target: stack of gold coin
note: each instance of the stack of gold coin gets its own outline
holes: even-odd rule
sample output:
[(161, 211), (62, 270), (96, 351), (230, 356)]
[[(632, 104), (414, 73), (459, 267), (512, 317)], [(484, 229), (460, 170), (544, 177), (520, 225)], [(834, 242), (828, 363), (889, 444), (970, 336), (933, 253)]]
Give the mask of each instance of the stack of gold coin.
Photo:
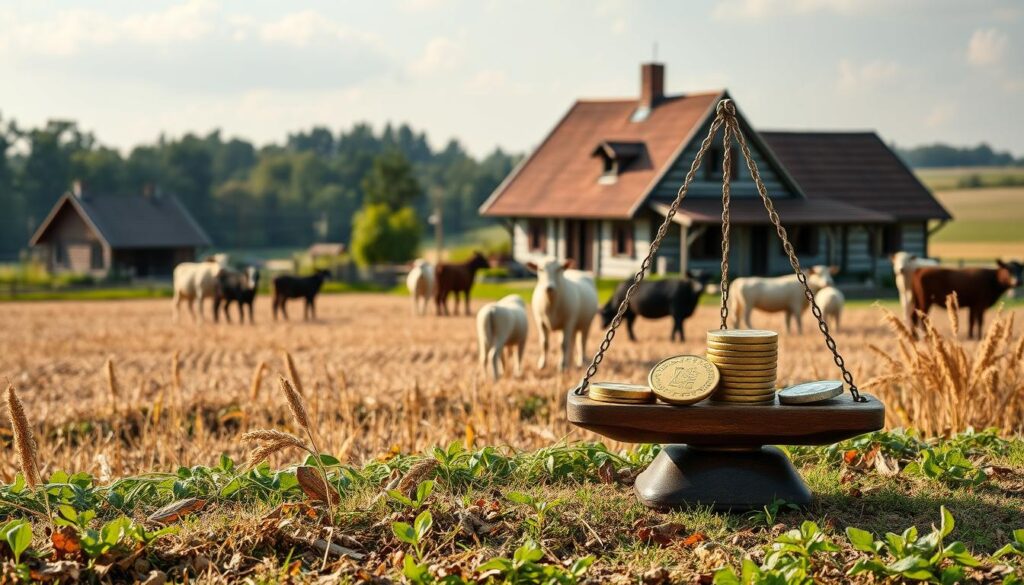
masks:
[(651, 403), (654, 399), (654, 395), (651, 389), (646, 385), (611, 382), (592, 382), (589, 391), (590, 398), (597, 401), (613, 403), (634, 404)]
[(725, 402), (755, 405), (774, 403), (777, 369), (778, 347), (778, 334), (772, 331), (762, 330), (712, 330), (707, 333), (707, 359), (717, 366), (721, 377), (718, 389), (712, 396), (713, 400)]

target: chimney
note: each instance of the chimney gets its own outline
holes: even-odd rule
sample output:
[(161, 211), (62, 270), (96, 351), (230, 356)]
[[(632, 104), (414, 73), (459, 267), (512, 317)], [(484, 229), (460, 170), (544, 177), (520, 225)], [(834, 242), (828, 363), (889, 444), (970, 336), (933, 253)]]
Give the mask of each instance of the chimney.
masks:
[(641, 65), (641, 81), (640, 106), (642, 108), (653, 109), (664, 97), (664, 64), (652, 62)]
[(74, 197), (79, 199), (83, 199), (84, 195), (83, 183), (79, 180), (73, 180), (72, 187), (71, 191)]

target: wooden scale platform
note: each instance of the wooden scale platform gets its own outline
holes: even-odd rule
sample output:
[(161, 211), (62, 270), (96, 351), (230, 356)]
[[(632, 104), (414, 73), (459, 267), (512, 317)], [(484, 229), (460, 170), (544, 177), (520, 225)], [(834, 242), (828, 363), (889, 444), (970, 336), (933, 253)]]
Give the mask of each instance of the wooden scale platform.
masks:
[[(630, 443), (658, 443), (664, 446), (649, 467), (636, 478), (635, 491), (641, 502), (656, 509), (703, 505), (719, 510), (756, 510), (778, 499), (801, 506), (811, 503), (813, 495), (784, 453), (774, 445), (825, 445), (883, 428), (886, 407), (876, 398), (859, 393), (831, 336), (779, 218), (758, 173), (737, 122), (735, 108), (730, 100), (722, 100), (717, 107), (717, 114), (685, 180), (645, 258), (581, 384), (568, 392), (566, 411), (568, 422), (614, 440)], [(801, 283), (819, 327), (850, 392), (825, 401), (799, 405), (780, 404), (750, 405), (704, 401), (686, 407), (661, 403), (619, 404), (595, 401), (587, 396), (587, 389), (613, 339), (634, 290), (649, 269), (659, 245), (717, 131), (724, 127), (723, 240), (721, 328), (726, 329), (728, 290), (729, 194), (731, 140), (736, 139), (766, 208)]]

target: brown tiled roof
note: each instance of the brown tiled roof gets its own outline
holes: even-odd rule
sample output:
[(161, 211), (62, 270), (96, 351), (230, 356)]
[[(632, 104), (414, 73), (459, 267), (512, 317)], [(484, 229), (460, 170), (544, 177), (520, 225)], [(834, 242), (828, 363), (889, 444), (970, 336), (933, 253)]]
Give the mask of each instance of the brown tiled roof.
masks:
[(795, 180), (809, 200), (827, 198), (890, 215), (897, 220), (952, 219), (950, 215), (896, 155), (874, 132), (759, 132), (762, 138)]
[[(632, 122), (631, 118), (638, 105), (638, 100), (578, 101), (535, 151), (515, 170), (480, 209), (484, 216), (523, 217), (628, 218), (653, 186), (660, 174), (689, 142), (693, 134), (711, 114), (723, 91), (671, 97), (661, 100), (644, 121)], [(603, 166), (592, 155), (601, 143), (642, 143), (646, 155), (628, 165), (613, 185), (598, 182)]]
[[(787, 198), (773, 199), (773, 203), (784, 225), (828, 223), (834, 224), (851, 223), (888, 223), (894, 221), (891, 215), (859, 207), (831, 199)], [(680, 206), (677, 216), (681, 223), (721, 223), (722, 207), (721, 199), (685, 199)], [(760, 198), (732, 198), (730, 208), (730, 223), (738, 225), (769, 224), (769, 217)], [(661, 202), (653, 202), (648, 206), (663, 217), (667, 212), (669, 205)]]

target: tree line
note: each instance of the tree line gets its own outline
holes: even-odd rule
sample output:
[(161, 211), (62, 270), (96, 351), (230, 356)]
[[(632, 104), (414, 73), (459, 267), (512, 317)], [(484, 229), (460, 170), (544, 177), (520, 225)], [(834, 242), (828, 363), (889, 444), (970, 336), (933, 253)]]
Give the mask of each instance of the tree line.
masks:
[(991, 148), (988, 144), (984, 143), (971, 147), (958, 147), (940, 143), (909, 148), (895, 148), (899, 156), (910, 166), (916, 168), (930, 168), (943, 167), (1024, 166), (1024, 157), (1016, 158), (1008, 151), (997, 151)]
[[(427, 216), (440, 204), (446, 232), (459, 233), (485, 224), (476, 209), (513, 168), (518, 158), (499, 149), (482, 158), (474, 158), (454, 139), (439, 149), (432, 148), (424, 132), (417, 132), (405, 124), (376, 129), (363, 122), (336, 133), (322, 126), (288, 135), (286, 141), (259, 146), (239, 138), (226, 139), (216, 130), (204, 135), (190, 133), (178, 138), (160, 137), (155, 143), (138, 145), (125, 154), (101, 144), (91, 132), (83, 131), (74, 121), (51, 121), (39, 128), (26, 128), (0, 118), (0, 257), (13, 258), (26, 246), (29, 236), (60, 196), (78, 179), (89, 194), (126, 195), (155, 190), (176, 195), (220, 248), (305, 246), (316, 241), (351, 241), (354, 217), (365, 206), (385, 206), (385, 222), (404, 208), (403, 215), (389, 222), (423, 227)], [(380, 207), (370, 215), (383, 213)]]

